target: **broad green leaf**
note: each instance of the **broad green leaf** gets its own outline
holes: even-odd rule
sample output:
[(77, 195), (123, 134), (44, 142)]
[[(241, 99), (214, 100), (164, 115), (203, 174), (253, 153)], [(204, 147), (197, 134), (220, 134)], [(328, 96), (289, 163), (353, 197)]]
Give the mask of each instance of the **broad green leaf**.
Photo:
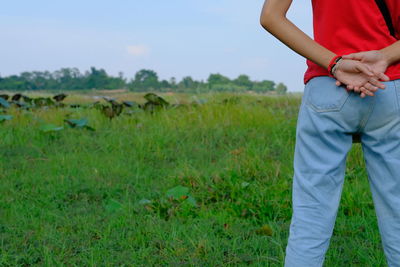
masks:
[(54, 96), (53, 95), (53, 99), (58, 102), (60, 102), (64, 100), (67, 96), (67, 95), (62, 93)]
[(72, 127), (79, 127), (77, 128), (83, 127), (87, 125), (88, 121), (87, 119), (66, 119), (65, 121)]
[(143, 199), (139, 201), (139, 204), (142, 205), (147, 205), (152, 204), (152, 201), (147, 199)]
[[(5, 122), (3, 121), (11, 120), (13, 118), (12, 115), (0, 115), (0, 122)], [(0, 99), (2, 99), (1, 97)]]
[(90, 126), (87, 125), (88, 121), (87, 119), (64, 119), (65, 122), (72, 128), (81, 128), (86, 129), (91, 131), (95, 131), (95, 129)]
[(196, 207), (197, 205), (195, 198), (191, 196), (189, 196), (186, 201), (188, 203), (192, 206)]
[(25, 103), (27, 103), (32, 104), (33, 100), (33, 99), (27, 96), (23, 95), (22, 94), (22, 98)]
[(51, 100), (51, 98), (40, 97), (38, 98), (33, 99), (33, 104), (34, 102), (35, 106), (41, 107), (45, 106), (49, 106), (54, 105), (54, 101)]
[(43, 132), (55, 132), (63, 130), (65, 128), (62, 126), (58, 126), (51, 124), (46, 124), (42, 126), (41, 125), (40, 130)]
[(191, 206), (197, 206), (196, 201), (194, 197), (190, 195), (189, 190), (189, 188), (182, 186), (178, 186), (168, 190), (166, 193), (167, 198), (171, 198), (175, 200), (183, 201)]
[(13, 101), (19, 101), (22, 96), (22, 94), (18, 93), (17, 93), (13, 95), (11, 99)]
[(177, 186), (177, 187), (172, 188), (167, 191), (166, 194), (167, 198), (172, 198), (176, 200), (187, 198), (189, 193), (189, 188), (181, 186)]
[(123, 101), (123, 104), (127, 107), (135, 107), (137, 108), (139, 106), (138, 103), (137, 103), (133, 101)]
[(123, 205), (119, 202), (113, 199), (110, 199), (106, 202), (105, 207), (106, 211), (111, 212), (115, 212), (122, 208)]
[(4, 107), (5, 108), (9, 108), (10, 107), (10, 103), (4, 99), (0, 97), (0, 106)]
[(123, 105), (116, 102), (113, 102), (112, 106), (102, 106), (101, 110), (103, 114), (107, 117), (111, 119), (115, 117), (120, 115), (122, 111), (124, 106)]
[(242, 188), (246, 188), (251, 184), (247, 182), (246, 182), (242, 182), (241, 185)]
[(169, 104), (166, 100), (159, 96), (153, 93), (147, 93), (144, 97), (148, 102), (146, 103), (152, 103), (153, 105), (168, 106)]

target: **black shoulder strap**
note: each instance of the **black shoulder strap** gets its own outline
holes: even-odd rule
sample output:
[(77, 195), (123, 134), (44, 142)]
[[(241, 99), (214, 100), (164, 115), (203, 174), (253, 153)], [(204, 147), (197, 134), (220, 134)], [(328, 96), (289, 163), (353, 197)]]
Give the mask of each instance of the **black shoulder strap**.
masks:
[(395, 37), (395, 31), (390, 13), (390, 12), (386, 4), (385, 0), (375, 0), (385, 20), (389, 30), (390, 34)]

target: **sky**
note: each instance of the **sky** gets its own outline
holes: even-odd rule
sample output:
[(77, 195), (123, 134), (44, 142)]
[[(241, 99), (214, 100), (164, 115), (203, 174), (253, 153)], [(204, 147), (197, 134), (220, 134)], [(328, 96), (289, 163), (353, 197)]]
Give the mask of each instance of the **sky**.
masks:
[[(291, 92), (302, 91), (304, 87), (303, 76), (306, 69), (305, 59), (293, 52), (262, 28), (259, 23), (260, 11), (265, 0), (107, 0), (70, 0), (66, 1), (42, 0), (14, 0), (3, 2), (0, 11), (0, 30), (2, 38), (0, 44), (0, 76), (6, 76), (27, 71), (52, 71), (65, 67), (78, 67), (83, 73), (92, 66), (105, 69), (108, 73), (116, 76), (120, 71), (129, 79), (133, 78), (136, 72), (142, 69), (150, 69), (156, 71), (160, 79), (169, 79), (174, 76), (178, 81), (188, 75), (197, 80), (206, 80), (210, 73), (219, 73), (232, 79), (241, 74), (248, 74), (252, 80), (271, 80), (285, 83)], [(311, 1), (294, 0), (287, 17), (311, 37), (312, 31)]]

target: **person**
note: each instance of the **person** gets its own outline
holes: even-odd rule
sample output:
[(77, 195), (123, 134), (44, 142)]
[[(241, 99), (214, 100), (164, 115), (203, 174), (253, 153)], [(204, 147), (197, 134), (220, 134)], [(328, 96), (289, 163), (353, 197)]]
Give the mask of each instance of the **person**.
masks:
[(304, 76), (304, 93), (299, 111), (296, 132), (296, 140), (293, 166), (292, 205), (293, 211), (285, 257), (285, 267), (310, 267), (323, 265), (333, 231), (344, 181), (346, 157), (353, 143), (352, 136), (358, 133), (361, 137), (361, 143), (384, 251), (389, 267), (400, 267), (400, 95), (400, 43), (398, 39), (400, 23), (400, 0), (362, 0), (312, 0), (313, 14), (314, 40), (309, 37), (287, 18), (286, 14), (293, 0), (265, 0), (260, 17), (261, 26), (291, 49), (307, 59), (308, 68)]

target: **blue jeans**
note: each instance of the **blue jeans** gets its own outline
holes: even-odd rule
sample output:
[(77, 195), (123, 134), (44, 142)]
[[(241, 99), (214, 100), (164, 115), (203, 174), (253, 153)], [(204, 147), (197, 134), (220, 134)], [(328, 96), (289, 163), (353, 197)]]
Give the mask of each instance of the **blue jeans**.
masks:
[(352, 144), (352, 133), (360, 133), (363, 153), (366, 163), (369, 181), (385, 255), (390, 267), (400, 267), (400, 110), (399, 106), (400, 98), (400, 80), (385, 82), (386, 90), (380, 90), (372, 97), (368, 96), (363, 99), (356, 93), (346, 91), (344, 87), (336, 87), (334, 79), (326, 76), (312, 78), (306, 85), (298, 117), (294, 163), (293, 192), (292, 198), (293, 212), (288, 243), (286, 250), (285, 267), (307, 267), (322, 266), (328, 249), (336, 218), (344, 181), (346, 158)]

